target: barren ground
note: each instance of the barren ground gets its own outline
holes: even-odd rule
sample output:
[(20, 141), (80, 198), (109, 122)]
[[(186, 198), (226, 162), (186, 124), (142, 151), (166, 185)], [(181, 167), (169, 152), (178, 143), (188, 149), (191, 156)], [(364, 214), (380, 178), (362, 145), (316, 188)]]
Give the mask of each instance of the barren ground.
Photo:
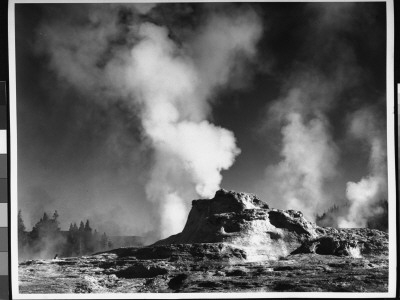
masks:
[[(135, 248), (126, 248), (122, 254), (106, 253), (84, 257), (49, 260), (28, 261), (20, 264), (19, 271), (20, 293), (138, 293), (155, 292), (159, 293), (184, 292), (254, 292), (284, 291), (313, 292), (386, 292), (388, 279), (388, 259), (383, 256), (375, 256), (358, 258), (313, 254), (296, 254), (275, 261), (247, 262), (240, 259), (240, 252), (227, 252), (230, 260), (213, 258), (213, 245), (209, 245), (210, 249), (206, 249), (203, 254), (198, 256), (192, 246), (180, 257), (173, 254), (158, 254), (142, 259), (128, 254), (137, 252)], [(208, 245), (197, 245), (202, 248)]]

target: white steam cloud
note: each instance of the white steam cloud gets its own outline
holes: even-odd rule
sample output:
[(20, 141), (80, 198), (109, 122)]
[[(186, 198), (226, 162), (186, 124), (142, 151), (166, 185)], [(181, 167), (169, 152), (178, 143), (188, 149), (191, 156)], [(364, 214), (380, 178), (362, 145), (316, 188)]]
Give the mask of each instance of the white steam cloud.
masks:
[[(338, 164), (341, 158), (339, 149), (334, 141), (340, 140), (332, 134), (341, 130), (332, 130), (330, 122), (336, 118), (335, 124), (338, 124), (337, 107), (349, 100), (349, 91), (358, 87), (364, 78), (357, 61), (353, 44), (343, 38), (344, 33), (353, 34), (358, 31), (355, 16), (357, 8), (354, 4), (325, 4), (310, 3), (307, 12), (313, 15), (314, 20), (299, 49), (299, 60), (294, 63), (289, 74), (284, 74), (286, 79), (281, 96), (268, 107), (268, 126), (274, 130), (279, 130), (282, 138), (280, 146), (280, 160), (275, 164), (267, 166), (260, 190), (267, 200), (287, 209), (301, 210), (309, 220), (315, 220), (316, 215), (341, 202), (337, 187)], [(375, 199), (375, 195), (382, 186), (380, 173), (373, 167), (373, 173), (356, 188), (354, 183), (348, 185), (347, 194), (358, 207), (362, 203), (355, 199), (361, 195), (357, 190), (367, 186), (363, 191)], [(374, 144), (373, 165), (382, 163), (381, 155), (382, 145), (375, 134), (369, 140)], [(383, 163), (381, 169), (385, 167)]]
[[(142, 133), (152, 151), (152, 164), (145, 187), (147, 199), (155, 205), (159, 219), (156, 229), (161, 237), (178, 232), (183, 228), (188, 211), (189, 200), (198, 196), (211, 197), (219, 187), (222, 179), (221, 171), (230, 168), (239, 152), (233, 132), (209, 123), (212, 97), (219, 87), (229, 84), (232, 74), (243, 75), (246, 61), (252, 59), (256, 53), (256, 44), (262, 33), (262, 25), (256, 13), (252, 10), (231, 11), (227, 13), (211, 11), (206, 19), (190, 35), (186, 35), (187, 40), (176, 42), (170, 35), (169, 28), (148, 22), (133, 21), (125, 27), (118, 23), (118, 6), (111, 6), (109, 10), (98, 9), (89, 13), (89, 24), (81, 25), (77, 22), (54, 21), (43, 26), (42, 31), (46, 37), (41, 46), (50, 56), (50, 66), (62, 78), (99, 102), (114, 98), (125, 99), (132, 109), (132, 113), (138, 114), (142, 124)], [(153, 6), (136, 8), (137, 13), (142, 14), (152, 10)], [(113, 44), (125, 30), (124, 45)]]
[[(148, 199), (161, 205), (161, 237), (182, 230), (187, 215), (186, 200), (197, 196), (211, 197), (219, 187), (222, 177), (220, 172), (229, 168), (240, 151), (236, 146), (234, 134), (227, 130), (213, 125), (206, 120), (209, 110), (207, 98), (212, 93), (214, 88), (227, 83), (229, 79), (229, 71), (235, 63), (234, 54), (254, 54), (247, 47), (252, 47), (260, 33), (259, 26), (256, 30), (248, 29), (248, 24), (255, 24), (247, 15), (248, 20), (237, 25), (235, 19), (220, 18), (222, 23), (216, 23), (214, 17), (198, 36), (202, 48), (194, 47), (195, 51), (199, 51), (198, 61), (190, 57), (171, 40), (166, 29), (149, 23), (141, 25), (139, 31), (142, 41), (131, 50), (127, 78), (132, 81), (132, 86), (142, 105), (142, 121), (145, 134), (150, 138), (152, 146), (155, 151), (155, 160), (146, 189)], [(226, 36), (230, 38), (214, 43), (216, 36)], [(212, 64), (206, 64), (205, 60), (210, 60)], [(202, 55), (207, 52), (208, 58)], [(199, 67), (206, 65), (205, 69)], [(198, 45), (197, 39), (194, 44)]]
[(346, 196), (350, 203), (350, 207), (347, 216), (339, 218), (338, 223), (339, 227), (366, 227), (369, 218), (380, 212), (381, 208), (374, 206), (377, 202), (386, 198), (387, 194), (386, 154), (386, 148), (384, 142), (384, 131), (378, 128), (377, 123), (371, 110), (365, 108), (357, 111), (353, 114), (349, 132), (350, 135), (366, 143), (369, 153), (369, 174), (361, 179), (359, 182), (347, 182)]
[[(307, 80), (298, 84), (297, 87), (290, 90), (286, 98), (281, 99), (270, 108), (269, 114), (271, 118), (283, 124), (281, 131), (282, 137), (282, 147), (280, 152), (281, 160), (278, 164), (267, 167), (264, 180), (264, 193), (270, 198), (286, 208), (301, 210), (308, 219), (313, 220), (318, 207), (332, 203), (332, 197), (325, 192), (324, 185), (326, 180), (336, 175), (336, 164), (338, 159), (337, 150), (329, 131), (329, 125), (322, 112), (326, 104), (323, 100), (312, 103), (313, 93), (317, 90), (313, 83)], [(327, 86), (321, 83), (321, 88)]]

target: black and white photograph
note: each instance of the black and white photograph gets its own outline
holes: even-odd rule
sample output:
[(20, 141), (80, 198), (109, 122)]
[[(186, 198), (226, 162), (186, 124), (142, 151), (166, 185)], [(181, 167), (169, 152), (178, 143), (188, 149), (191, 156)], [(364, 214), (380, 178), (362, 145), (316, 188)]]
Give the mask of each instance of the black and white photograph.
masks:
[(393, 79), (387, 72), (392, 72), (391, 13), (392, 1), (290, 2), (57, 2), (13, 1), (10, 10), (10, 78), (11, 208), (13, 297), (17, 299), (46, 298), (50, 295), (56, 299), (170, 297), (177, 293), (188, 298), (229, 297), (255, 298), (276, 297), (382, 297), (395, 291), (396, 253), (396, 203), (394, 173)]

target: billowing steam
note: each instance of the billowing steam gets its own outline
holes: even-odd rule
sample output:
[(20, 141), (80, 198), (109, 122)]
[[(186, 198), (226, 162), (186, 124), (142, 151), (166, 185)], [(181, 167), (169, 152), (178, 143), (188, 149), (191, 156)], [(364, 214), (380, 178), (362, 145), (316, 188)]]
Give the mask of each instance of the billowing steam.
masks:
[(133, 90), (142, 105), (141, 115), (144, 131), (151, 141), (151, 145), (154, 150), (154, 163), (146, 189), (148, 199), (159, 204), (161, 209), (161, 220), (162, 236), (177, 232), (183, 227), (187, 214), (184, 199), (192, 199), (197, 194), (204, 197), (210, 197), (218, 188), (222, 178), (219, 171), (230, 167), (239, 151), (235, 144), (235, 139), (232, 132), (215, 126), (204, 120), (207, 113), (207, 107), (204, 98), (199, 98), (197, 91), (201, 79), (193, 62), (188, 58), (178, 54), (179, 50), (173, 42), (169, 40), (165, 29), (151, 24), (143, 24), (138, 31), (142, 41), (131, 50), (127, 76), (131, 81)]
[[(239, 152), (233, 132), (209, 123), (212, 99), (218, 88), (228, 84), (233, 73), (237, 76), (244, 74), (245, 62), (256, 55), (255, 46), (262, 32), (260, 20), (253, 10), (232, 11), (228, 13), (209, 11), (207, 17), (191, 32), (185, 32), (185, 40), (175, 41), (169, 27), (158, 25), (150, 21), (141, 22), (133, 7), (123, 6), (124, 11), (129, 10), (133, 16), (129, 24), (121, 24), (118, 17), (122, 6), (110, 6), (109, 10), (98, 9), (83, 16), (85, 23), (68, 20), (54, 20), (40, 29), (46, 37), (40, 47), (50, 56), (50, 66), (60, 77), (86, 94), (91, 100), (102, 103), (122, 99), (141, 120), (143, 138), (151, 150), (152, 160), (151, 167), (147, 175), (147, 182), (145, 187), (147, 199), (154, 204), (160, 221), (156, 226), (161, 236), (176, 233), (183, 228), (190, 203), (184, 203), (189, 199), (212, 196), (218, 188), (222, 179), (221, 171), (230, 168)], [(154, 6), (136, 8), (141, 15), (150, 12)]]
[[(322, 106), (327, 104), (320, 100), (316, 105), (311, 102), (317, 100), (312, 93), (318, 91), (317, 87), (307, 80), (302, 82), (297, 82), (297, 87), (290, 90), (286, 98), (278, 100), (275, 105), (270, 108), (270, 118), (283, 125), (281, 131), (282, 137), (281, 160), (278, 164), (267, 167), (265, 175), (265, 192), (286, 208), (301, 210), (311, 221), (318, 207), (331, 202), (333, 198), (323, 190), (325, 181), (336, 174), (336, 164), (338, 159), (337, 148), (332, 139), (329, 130), (329, 125), (323, 113)], [(321, 83), (320, 87), (329, 88)]]
[[(283, 74), (284, 82), (280, 96), (269, 106), (267, 114), (269, 129), (280, 133), (281, 144), (278, 144), (280, 156), (278, 162), (267, 167), (261, 188), (264, 198), (275, 203), (283, 208), (302, 210), (309, 220), (315, 220), (316, 214), (324, 212), (336, 204), (342, 205), (346, 187), (338, 176), (341, 163), (346, 163), (346, 154), (340, 153), (338, 145), (342, 129), (331, 127), (341, 125), (338, 107), (345, 107), (354, 100), (349, 92), (361, 88), (366, 77), (361, 71), (354, 44), (344, 37), (352, 35), (360, 30), (356, 22), (368, 15), (367, 10), (354, 18), (357, 6), (349, 3), (341, 4), (327, 4), (309, 4), (307, 12), (313, 16), (313, 25), (305, 36), (299, 49), (299, 58), (288, 71)], [(362, 213), (359, 225), (365, 226), (365, 217), (368, 212), (373, 213), (369, 203), (376, 201), (383, 188), (385, 182), (381, 173), (385, 170), (382, 139), (383, 135), (377, 133), (373, 125), (365, 126), (365, 114), (356, 113), (352, 128), (353, 136), (350, 143), (354, 143), (354, 138), (362, 138), (367, 140), (371, 148), (371, 174), (358, 183), (347, 183), (347, 196), (352, 203), (348, 218), (351, 223), (358, 213)], [(331, 183), (342, 185), (339, 189)]]
[(380, 200), (386, 199), (387, 195), (386, 151), (384, 140), (384, 131), (379, 128), (371, 110), (365, 108), (355, 112), (352, 117), (349, 134), (354, 137), (361, 140), (366, 145), (369, 152), (369, 174), (361, 179), (359, 182), (347, 182), (346, 196), (350, 203), (350, 207), (347, 216), (339, 218), (338, 223), (339, 227), (366, 227), (369, 218), (381, 212), (382, 208), (374, 206)]
[[(360, 109), (377, 101), (374, 93), (384, 94), (380, 83), (368, 84), (380, 76), (381, 62), (368, 63), (381, 49), (385, 29), (381, 20), (384, 6), (344, 3), (306, 3), (289, 9), (265, 3), (198, 3), (147, 4), (97, 4), (39, 5), (35, 16), (26, 18), (31, 12), (26, 5), (16, 9), (22, 38), (17, 39), (18, 56), (24, 58), (18, 63), (19, 131), (19, 196), (23, 213), (32, 227), (45, 210), (58, 210), (63, 230), (72, 220), (89, 219), (95, 227), (112, 235), (148, 235), (148, 242), (178, 232), (183, 228), (192, 199), (211, 197), (220, 186), (224, 169), (228, 171), (223, 181), (224, 187), (256, 193), (273, 207), (302, 210), (310, 221), (319, 213), (348, 199), (351, 207), (348, 214), (341, 221), (341, 226), (363, 226), (385, 191), (385, 138), (370, 110)], [(358, 153), (353, 147), (357, 142), (368, 147), (353, 164), (369, 155), (370, 166), (366, 177), (364, 167), (354, 168), (350, 158)], [(266, 129), (261, 138), (252, 136), (258, 125)], [(299, 18), (287, 24), (284, 17), (298, 12)], [(349, 127), (344, 117), (357, 110)], [(262, 122), (256, 121), (264, 108)], [(254, 83), (254, 89), (240, 90)], [(231, 169), (241, 151), (240, 161)], [(374, 38), (364, 39), (368, 33)]]

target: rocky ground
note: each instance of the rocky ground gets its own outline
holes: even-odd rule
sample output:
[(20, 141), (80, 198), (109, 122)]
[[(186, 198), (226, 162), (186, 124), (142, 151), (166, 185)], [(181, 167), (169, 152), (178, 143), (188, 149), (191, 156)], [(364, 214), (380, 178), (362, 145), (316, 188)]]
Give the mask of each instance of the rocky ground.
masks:
[(181, 233), (160, 241), (150, 246), (138, 248), (121, 248), (89, 256), (48, 260), (32, 260), (19, 263), (19, 281), (20, 293), (123, 293), (220, 292), (371, 292), (387, 292), (388, 284), (388, 234), (377, 230), (363, 229), (339, 229), (319, 227), (305, 219), (300, 212), (271, 209), (254, 195), (220, 190), (212, 200), (195, 200), (186, 225)]
[[(365, 257), (359, 258), (314, 254), (300, 254), (290, 255), (279, 260), (254, 262), (248, 262), (242, 259), (242, 253), (225, 245), (202, 244), (189, 247), (180, 244), (171, 253), (164, 253), (165, 249), (150, 251), (149, 256), (138, 254), (137, 249), (126, 249), (122, 252), (102, 254), (84, 257), (42, 261), (28, 261), (20, 264), (20, 293), (130, 293), (155, 292), (267, 292), (271, 291), (326, 292), (386, 292), (388, 279), (388, 262), (386, 257)], [(218, 258), (216, 247), (224, 248), (224, 259)]]

